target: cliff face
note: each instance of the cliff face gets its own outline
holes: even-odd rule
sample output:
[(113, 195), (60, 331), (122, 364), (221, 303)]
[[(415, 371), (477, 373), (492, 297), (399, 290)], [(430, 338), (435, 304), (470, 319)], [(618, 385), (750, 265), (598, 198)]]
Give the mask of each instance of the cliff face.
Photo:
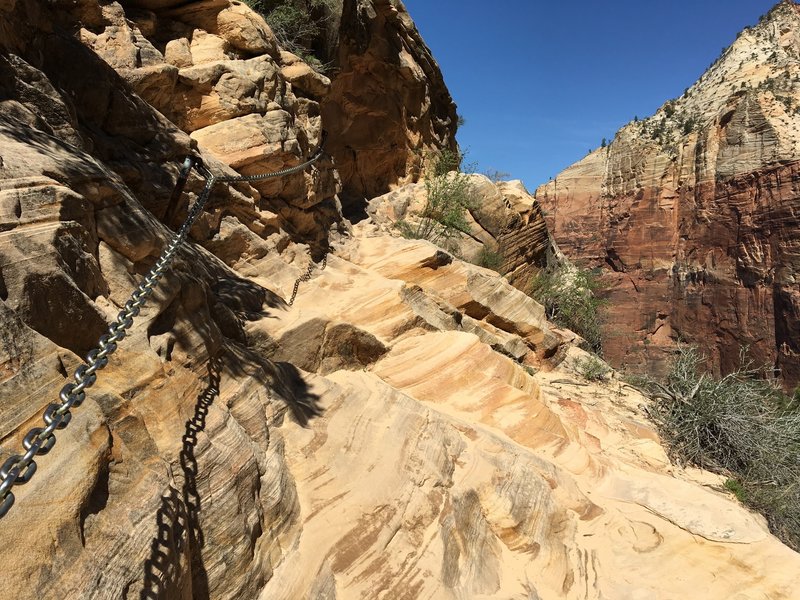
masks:
[[(646, 400), (612, 379), (588, 386), (576, 376), (576, 361), (585, 356), (543, 318), (543, 309), (490, 271), (460, 262), (427, 243), (393, 239), (368, 222), (351, 229), (336, 210), (334, 169), (326, 163), (268, 192), (246, 184), (220, 185), (160, 284), (49, 454), (37, 457), (38, 470), (30, 482), (13, 487), (17, 502), (0, 523), (1, 598), (300, 598), (629, 597), (639, 595), (686, 598), (703, 588), (708, 598), (792, 596), (800, 559), (722, 491), (720, 477), (672, 467), (638, 406)], [(203, 161), (217, 175), (295, 163), (317, 139), (316, 102), (293, 78), (319, 79), (273, 45), (267, 25), (235, 3), (143, 0), (134, 4), (19, 0), (0, 3), (0, 408), (0, 463), (22, 447), (22, 441), (129, 297), (173, 234), (161, 221), (180, 163), (196, 138)], [(285, 304), (316, 245), (333, 248), (325, 269), (312, 269), (291, 308)], [(192, 173), (180, 206), (184, 213), (204, 185), (201, 177)], [(176, 74), (174, 93), (193, 102), (170, 103), (158, 93)], [(526, 199), (503, 187), (504, 198), (521, 214)], [(219, 25), (226, 10), (241, 31)], [(231, 129), (203, 136), (225, 118)], [(498, 209), (498, 224), (515, 217)], [(247, 92), (227, 93), (230, 84)]]
[(667, 102), (653, 117), (624, 126), (609, 146), (595, 151), (537, 190), (536, 197), (547, 212), (550, 229), (563, 251), (570, 257), (603, 269), (605, 281), (611, 286), (604, 352), (615, 365), (660, 371), (677, 339), (700, 345), (707, 352), (716, 368), (727, 372), (738, 360), (740, 346), (749, 345), (751, 357), (758, 363), (774, 364), (789, 389), (800, 383), (800, 243), (798, 181), (800, 174), (800, 15), (794, 2), (782, 2), (754, 27), (744, 30), (708, 71), (680, 98)]
[(323, 117), (340, 133), (331, 140), (330, 149), (344, 182), (341, 196), (346, 212), (361, 212), (366, 200), (387, 192), (396, 185), (419, 180), (426, 154), (441, 148), (456, 149), (455, 134), (457, 127), (456, 108), (444, 83), (439, 67), (400, 0), (344, 0), (336, 54), (336, 74), (329, 94), (323, 102)]

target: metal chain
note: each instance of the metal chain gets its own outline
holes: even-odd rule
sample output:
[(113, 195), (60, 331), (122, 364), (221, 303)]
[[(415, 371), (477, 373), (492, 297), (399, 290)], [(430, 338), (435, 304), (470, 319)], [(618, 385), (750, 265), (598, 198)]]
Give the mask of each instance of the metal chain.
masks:
[[(310, 280), (314, 267), (317, 265), (312, 261), (308, 266), (306, 272), (299, 277), (294, 283), (293, 290), (291, 297), (287, 304), (292, 306), (296, 298), (300, 284)], [(323, 256), (320, 266), (320, 270), (325, 270), (327, 263), (327, 259), (328, 253), (326, 252)]]
[[(323, 130), (321, 134), (321, 141), (314, 153), (305, 161), (295, 166), (286, 168), (278, 171), (263, 174), (253, 175), (241, 175), (217, 177), (216, 180), (222, 183), (247, 182), (258, 181), (272, 178), (281, 177), (301, 171), (318, 160), (324, 154), (324, 145), (327, 138), (327, 132)], [(210, 171), (199, 161), (197, 165), (200, 171), (207, 177), (211, 176)]]
[(56, 443), (55, 431), (66, 427), (72, 419), (71, 409), (80, 406), (86, 397), (86, 390), (94, 385), (97, 379), (96, 373), (108, 365), (108, 356), (116, 351), (118, 342), (125, 338), (128, 330), (165, 272), (209, 198), (214, 185), (219, 182), (254, 181), (283, 176), (302, 170), (322, 157), (325, 135), (323, 131), (321, 143), (312, 157), (299, 165), (271, 173), (249, 176), (232, 176), (218, 177), (212, 174), (197, 157), (189, 157), (183, 166), (191, 163), (206, 180), (205, 186), (187, 215), (186, 219), (143, 280), (133, 292), (107, 333), (100, 337), (97, 347), (88, 352), (85, 364), (78, 367), (73, 375), (75, 383), (67, 383), (59, 393), (60, 403), (52, 403), (47, 406), (43, 414), (44, 427), (35, 427), (29, 430), (23, 439), (24, 454), (15, 454), (9, 457), (0, 468), (0, 518), (6, 515), (16, 501), (12, 490), (13, 486), (28, 483), (37, 470), (36, 455), (46, 455)]

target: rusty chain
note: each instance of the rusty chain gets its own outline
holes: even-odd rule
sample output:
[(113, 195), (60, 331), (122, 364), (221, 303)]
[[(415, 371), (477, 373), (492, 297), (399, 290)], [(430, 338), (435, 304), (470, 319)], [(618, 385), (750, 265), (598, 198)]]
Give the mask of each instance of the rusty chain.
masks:
[[(56, 442), (55, 431), (66, 428), (72, 418), (71, 409), (79, 407), (85, 399), (87, 389), (93, 386), (97, 379), (96, 373), (108, 365), (108, 356), (116, 351), (118, 342), (125, 338), (127, 331), (155, 288), (180, 247), (186, 239), (193, 224), (203, 209), (216, 183), (249, 182), (284, 176), (301, 171), (322, 157), (325, 135), (323, 131), (320, 144), (312, 156), (300, 164), (274, 172), (256, 175), (214, 176), (198, 156), (189, 156), (183, 163), (176, 187), (181, 190), (191, 169), (195, 168), (206, 181), (204, 188), (189, 211), (185, 220), (143, 280), (133, 292), (107, 333), (100, 337), (97, 347), (88, 352), (85, 364), (78, 367), (73, 374), (74, 383), (67, 383), (59, 393), (60, 403), (51, 403), (45, 409), (42, 417), (45, 426), (31, 428), (23, 438), (24, 454), (13, 454), (0, 467), (0, 518), (6, 515), (15, 502), (12, 487), (27, 483), (37, 471), (37, 464), (33, 457), (48, 454)], [(293, 303), (301, 279), (306, 282), (310, 277), (313, 262), (307, 273), (296, 282), (290, 305)]]

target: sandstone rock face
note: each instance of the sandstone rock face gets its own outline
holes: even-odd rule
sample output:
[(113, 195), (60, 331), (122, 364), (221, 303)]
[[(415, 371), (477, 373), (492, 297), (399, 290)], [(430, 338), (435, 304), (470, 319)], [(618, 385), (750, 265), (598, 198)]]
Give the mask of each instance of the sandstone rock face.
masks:
[[(484, 175), (472, 174), (463, 176), (468, 178), (472, 205), (467, 212), (467, 220), (471, 231), (444, 242), (460, 256), (473, 262), (480, 262), (483, 252), (497, 257), (497, 270), (503, 273), (512, 284), (523, 290), (527, 288), (531, 277), (537, 270), (546, 264), (548, 255), (553, 251), (543, 213), (535, 200), (527, 191), (521, 181), (507, 181), (493, 182)], [(371, 200), (366, 209), (372, 222), (380, 226), (382, 231), (396, 233), (399, 221), (406, 223), (412, 230), (416, 228), (427, 199), (427, 188), (424, 182), (405, 185)]]
[[(321, 139), (322, 125), (318, 100), (328, 92), (330, 80), (318, 74), (296, 56), (281, 51), (266, 21), (243, 4), (216, 0), (212, 2), (192, 2), (173, 7), (153, 6), (156, 12), (127, 11), (118, 3), (103, 5), (96, 23), (79, 31), (82, 40), (122, 76), (141, 97), (168, 118), (217, 159), (246, 175), (280, 170), (295, 165), (312, 152)], [(280, 215), (287, 227), (322, 248), (326, 243), (321, 229), (313, 233), (308, 221), (332, 223), (342, 218), (334, 216), (339, 180), (330, 160), (326, 158), (304, 173), (257, 183), (261, 208)]]
[[(312, 268), (291, 309), (284, 301), (308, 266), (308, 247), (296, 242), (298, 231), (250, 185), (215, 186), (209, 203), (159, 285), (49, 454), (37, 457), (38, 471), (29, 483), (13, 487), (17, 502), (0, 523), (1, 600), (124, 598), (482, 598), (691, 597), (701, 588), (707, 598), (792, 598), (800, 557), (769, 535), (763, 523), (722, 491), (720, 477), (672, 467), (639, 406), (646, 400), (614, 381), (584, 386), (571, 367), (582, 352), (543, 318), (543, 308), (489, 270), (461, 262), (426, 242), (393, 239), (368, 222), (337, 236), (326, 231), (338, 211), (325, 200), (307, 210), (306, 231), (333, 241), (326, 269)], [(119, 4), (70, 3), (72, 12), (32, 0), (3, 5), (0, 65), (0, 463), (22, 447), (22, 438), (41, 416), (172, 237), (161, 219), (192, 138), (130, 90), (127, 67), (110, 68), (78, 25), (93, 20), (94, 36), (103, 36)], [(196, 27), (219, 14), (221, 2), (170, 7)], [(152, 33), (163, 16), (138, 13), (115, 26)], [(199, 154), (215, 174), (235, 173), (201, 146)], [(192, 173), (182, 203), (195, 201), (204, 181)], [(155, 10), (171, 3), (140, 3)]]
[(321, 104), (326, 127), (337, 133), (332, 138), (330, 147), (343, 181), (342, 200), (345, 209), (356, 213), (362, 210), (366, 200), (389, 191), (393, 186), (419, 180), (425, 154), (441, 148), (456, 149), (455, 134), (457, 127), (456, 107), (445, 85), (439, 67), (400, 0), (344, 0), (334, 64), (338, 71), (332, 82), (331, 90)]
[(560, 248), (571, 258), (604, 269), (610, 300), (604, 346), (605, 355), (617, 366), (658, 371), (663, 367), (677, 339), (701, 345), (717, 370), (728, 371), (738, 362), (740, 346), (747, 345), (756, 363), (773, 365), (789, 390), (800, 383), (800, 225), (800, 204), (796, 183), (799, 177), (800, 106), (800, 11), (793, 2), (782, 2), (757, 26), (744, 30), (713, 66), (680, 98), (666, 103), (653, 117), (624, 126), (607, 148), (597, 150), (536, 191), (536, 197), (548, 214), (548, 225)]

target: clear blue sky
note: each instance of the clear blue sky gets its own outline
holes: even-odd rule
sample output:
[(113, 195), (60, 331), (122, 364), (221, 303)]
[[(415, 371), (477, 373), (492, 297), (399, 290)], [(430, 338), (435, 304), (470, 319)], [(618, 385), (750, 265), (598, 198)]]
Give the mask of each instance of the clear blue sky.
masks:
[(594, 1), (494, 0), (403, 0), (441, 68), (450, 91), (466, 124), (459, 130), (458, 141), (467, 154), (467, 162), (476, 162), (479, 173), (492, 168), (523, 180), (530, 191), (599, 146), (603, 137), (611, 139), (619, 128), (635, 116), (648, 117), (667, 99), (681, 95), (735, 38), (740, 29), (756, 23), (778, 0), (626, 0)]

